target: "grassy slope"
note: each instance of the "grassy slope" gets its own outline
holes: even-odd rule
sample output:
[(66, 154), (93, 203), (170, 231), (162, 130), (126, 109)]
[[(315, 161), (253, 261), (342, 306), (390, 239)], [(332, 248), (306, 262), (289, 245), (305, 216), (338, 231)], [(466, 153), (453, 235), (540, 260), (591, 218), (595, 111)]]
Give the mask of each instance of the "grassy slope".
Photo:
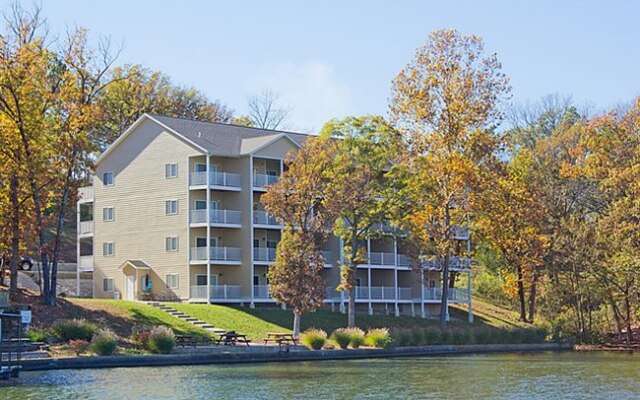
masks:
[(81, 315), (70, 315), (69, 318), (84, 318), (88, 320), (92, 320), (104, 325), (108, 326), (122, 336), (128, 336), (131, 332), (131, 328), (135, 324), (152, 325), (164, 325), (172, 328), (178, 334), (187, 334), (197, 336), (207, 336), (208, 334), (205, 330), (201, 329), (170, 315), (163, 311), (142, 303), (129, 301), (117, 300), (79, 299), (68, 299), (69, 304), (74, 306), (75, 314)]
[[(257, 340), (264, 338), (267, 332), (290, 332), (293, 321), (292, 312), (272, 308), (255, 309), (214, 305), (188, 304), (172, 304), (175, 308), (195, 317), (208, 322), (217, 327), (246, 334), (252, 339)], [(508, 328), (525, 326), (517, 321), (517, 314), (511, 311), (474, 297), (474, 312), (475, 318), (474, 325), (479, 327), (486, 326), (498, 328)], [(357, 325), (364, 329), (378, 327), (422, 327), (437, 326), (438, 321), (434, 319), (425, 319), (406, 316), (372, 316), (360, 314), (356, 318)], [(304, 330), (310, 327), (315, 327), (323, 329), (329, 333), (337, 328), (346, 326), (347, 315), (325, 310), (321, 310), (314, 313), (303, 315), (300, 328)], [(452, 326), (468, 326), (466, 307), (452, 307)]]

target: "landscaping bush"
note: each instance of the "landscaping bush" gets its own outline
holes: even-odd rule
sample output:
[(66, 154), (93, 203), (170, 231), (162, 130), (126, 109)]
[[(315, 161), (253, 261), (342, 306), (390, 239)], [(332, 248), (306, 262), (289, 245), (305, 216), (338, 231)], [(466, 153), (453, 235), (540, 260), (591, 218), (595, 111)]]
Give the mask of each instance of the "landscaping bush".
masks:
[(320, 329), (311, 328), (302, 333), (300, 340), (303, 345), (308, 348), (314, 350), (321, 350), (326, 342), (327, 336), (326, 332)]
[(98, 326), (95, 324), (82, 319), (80, 320), (75, 319), (73, 320), (61, 320), (54, 323), (51, 327), (51, 333), (60, 340), (66, 342), (70, 340), (76, 340), (80, 339), (87, 340), (91, 340), (93, 336), (98, 330)]
[(168, 354), (172, 352), (176, 344), (174, 332), (170, 328), (163, 326), (158, 326), (151, 329), (149, 333), (148, 338), (146, 342), (147, 349), (151, 352), (157, 354)]
[(132, 333), (130, 338), (132, 342), (136, 344), (139, 348), (146, 348), (148, 339), (152, 328), (144, 325), (135, 325), (132, 330)]
[(461, 345), (465, 344), (469, 344), (471, 341), (471, 335), (468, 330), (462, 329), (454, 329), (450, 331), (451, 339), (451, 343)]
[(390, 347), (393, 341), (390, 333), (388, 329), (384, 328), (378, 328), (376, 329), (370, 329), (367, 333), (365, 337), (365, 344), (368, 346), (378, 348), (386, 348)]
[(425, 344), (425, 332), (421, 329), (417, 328), (413, 328), (411, 332), (411, 340), (410, 345), (413, 346), (420, 346), (424, 344)]
[(47, 338), (47, 332), (43, 330), (33, 329), (32, 329), (27, 333), (27, 337), (33, 342), (45, 342)]
[(350, 332), (347, 329), (343, 328), (338, 328), (332, 333), (331, 338), (341, 349), (346, 349), (348, 346), (351, 340)]
[(89, 346), (90, 350), (99, 355), (110, 355), (114, 354), (117, 348), (117, 338), (115, 334), (109, 330), (105, 329), (102, 329), (94, 335)]
[(401, 347), (405, 347), (411, 345), (412, 341), (412, 335), (411, 330), (407, 329), (394, 329), (391, 334), (392, 339), (396, 343)]
[(85, 353), (88, 349), (90, 345), (88, 341), (81, 339), (77, 339), (79, 340), (70, 340), (69, 343), (69, 347), (75, 352), (77, 356), (80, 356), (80, 354)]
[(424, 329), (423, 333), (424, 337), (424, 343), (427, 345), (432, 345), (441, 344), (443, 343), (442, 339), (442, 335), (439, 329), (435, 328), (426, 328), (428, 329)]
[(356, 349), (363, 345), (364, 343), (365, 338), (365, 334), (363, 330), (359, 328), (355, 327), (357, 328), (347, 328), (346, 330), (348, 333), (350, 340), (349, 344), (352, 348)]

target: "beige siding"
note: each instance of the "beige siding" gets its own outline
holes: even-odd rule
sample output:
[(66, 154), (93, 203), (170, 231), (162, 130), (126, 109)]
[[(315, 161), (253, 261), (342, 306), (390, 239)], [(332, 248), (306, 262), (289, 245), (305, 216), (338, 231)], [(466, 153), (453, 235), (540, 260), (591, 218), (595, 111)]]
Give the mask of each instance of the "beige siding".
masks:
[(259, 157), (274, 158), (285, 159), (289, 152), (299, 149), (292, 141), (285, 137), (283, 137), (268, 145), (254, 153), (254, 157)]
[[(147, 120), (143, 122), (128, 136), (98, 165), (94, 182), (96, 219), (94, 241), (95, 268), (94, 281), (94, 292), (96, 297), (112, 297), (112, 293), (103, 292), (102, 279), (106, 277), (114, 278), (115, 289), (124, 295), (124, 273), (119, 267), (128, 259), (142, 259), (152, 267), (151, 275), (154, 293), (164, 293), (183, 299), (188, 298), (188, 208), (187, 193), (188, 171), (188, 156), (198, 153), (194, 148), (163, 130), (159, 125)], [(179, 251), (169, 252), (164, 249), (166, 236), (179, 236)], [(178, 199), (178, 215), (165, 216), (165, 200)], [(177, 272), (179, 283), (178, 289), (170, 290), (166, 288), (165, 275)], [(178, 178), (165, 179), (165, 165), (169, 163), (178, 163)], [(102, 207), (115, 207), (115, 222), (102, 222)], [(102, 253), (102, 243), (112, 241), (115, 245), (115, 256), (106, 258)], [(114, 186), (103, 186), (102, 177), (104, 172), (114, 172)], [(135, 282), (136, 290), (140, 290), (141, 284), (140, 280)]]

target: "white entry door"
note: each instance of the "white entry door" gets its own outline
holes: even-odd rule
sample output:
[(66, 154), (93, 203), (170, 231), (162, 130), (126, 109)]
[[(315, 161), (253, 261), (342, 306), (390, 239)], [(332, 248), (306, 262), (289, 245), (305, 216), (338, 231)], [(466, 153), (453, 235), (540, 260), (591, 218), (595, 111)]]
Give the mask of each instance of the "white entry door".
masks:
[(124, 295), (125, 300), (134, 300), (134, 294), (135, 276), (133, 275), (125, 275), (125, 297)]

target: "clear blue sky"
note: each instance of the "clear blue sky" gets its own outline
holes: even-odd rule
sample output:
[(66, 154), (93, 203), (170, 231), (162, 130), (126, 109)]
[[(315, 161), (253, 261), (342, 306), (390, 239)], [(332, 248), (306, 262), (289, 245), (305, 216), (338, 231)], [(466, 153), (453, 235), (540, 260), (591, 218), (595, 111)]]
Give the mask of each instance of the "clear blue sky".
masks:
[[(327, 119), (351, 114), (386, 113), (391, 80), (412, 57), (415, 49), (425, 41), (429, 32), (441, 28), (454, 28), (465, 34), (476, 34), (484, 38), (487, 50), (497, 52), (512, 83), (514, 102), (533, 101), (548, 93), (570, 94), (578, 104), (588, 102), (600, 111), (640, 95), (640, 1), (459, 1), (235, 1), (43, 0), (42, 4), (52, 32), (63, 32), (66, 26), (75, 24), (89, 28), (92, 34), (110, 35), (114, 40), (123, 40), (125, 46), (120, 63), (140, 63), (169, 74), (177, 84), (195, 86), (212, 98), (220, 99), (239, 114), (246, 112), (246, 97), (266, 87), (281, 93), (281, 99), (293, 107), (291, 127), (303, 130), (320, 127)], [(8, 0), (0, 0), (5, 7)]]

